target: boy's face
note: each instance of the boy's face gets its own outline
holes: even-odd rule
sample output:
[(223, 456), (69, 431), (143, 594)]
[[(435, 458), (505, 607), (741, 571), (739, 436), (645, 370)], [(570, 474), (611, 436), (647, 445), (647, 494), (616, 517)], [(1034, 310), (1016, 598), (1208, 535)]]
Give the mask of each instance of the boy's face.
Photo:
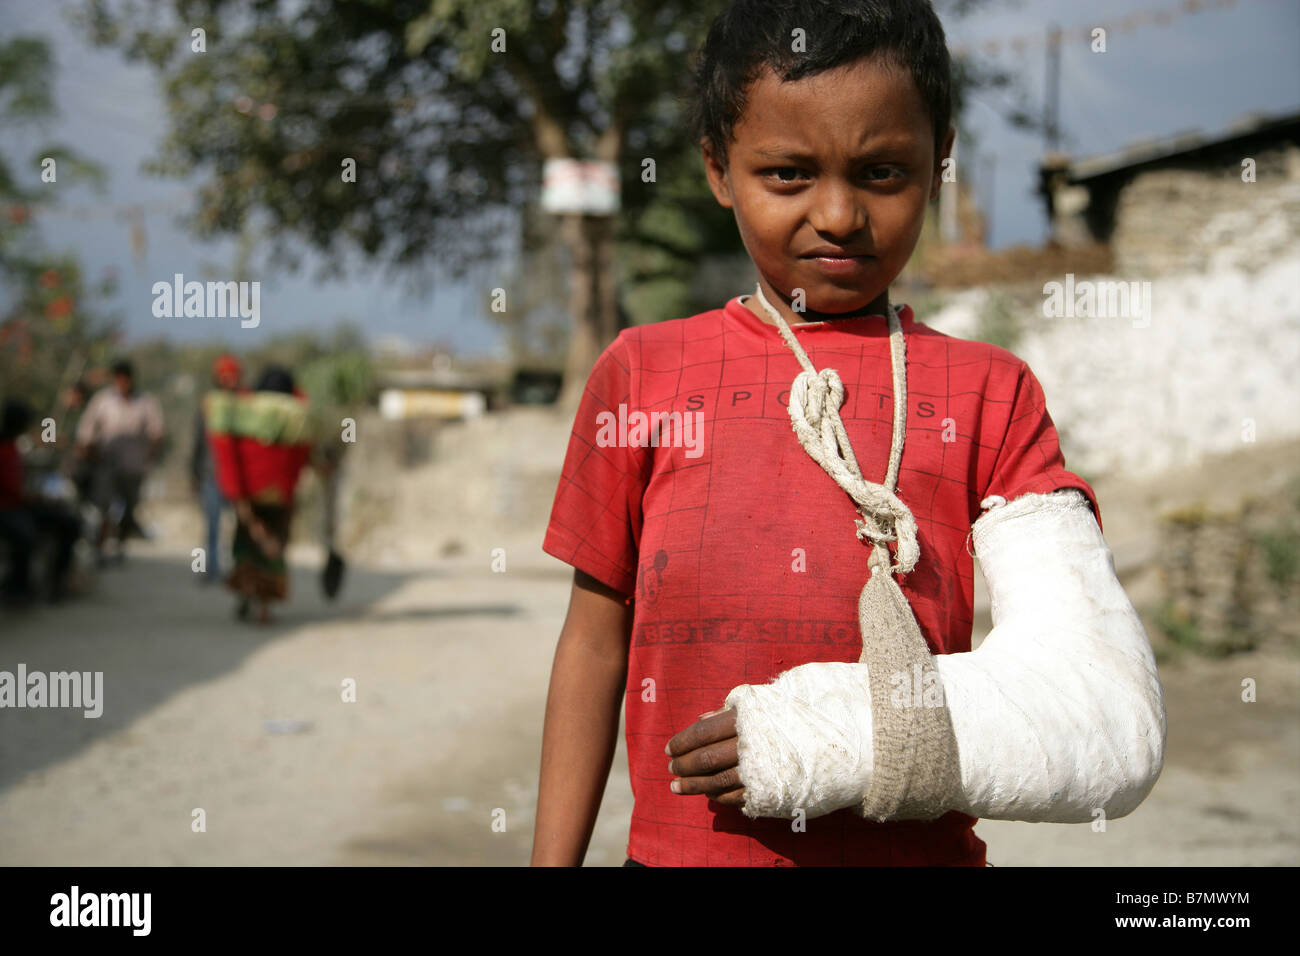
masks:
[[(948, 155), (954, 134), (950, 129), (941, 155), (935, 156), (933, 123), (920, 95), (906, 71), (872, 57), (787, 84), (767, 70), (749, 88), (745, 111), (736, 126), (725, 169), (707, 144), (704, 149), (707, 178), (718, 202), (734, 211), (743, 242), (758, 271), (765, 297), (791, 322), (815, 321), (855, 314), (885, 314), (889, 285), (907, 263), (920, 234), (928, 201), (937, 197), (941, 182), (940, 161)], [(804, 290), (806, 310), (797, 314), (790, 305), (796, 289)], [(754, 300), (750, 309), (765, 321), (770, 321)]]

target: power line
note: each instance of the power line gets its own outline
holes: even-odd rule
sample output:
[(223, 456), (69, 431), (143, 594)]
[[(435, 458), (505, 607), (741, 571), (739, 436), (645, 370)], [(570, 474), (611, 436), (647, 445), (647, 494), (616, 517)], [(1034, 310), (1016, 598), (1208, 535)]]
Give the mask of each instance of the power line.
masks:
[[(1119, 18), (1111, 18), (1105, 22), (1093, 22), (1061, 29), (1061, 41), (1067, 44), (1076, 40), (1091, 44), (1093, 31), (1099, 28), (1106, 31), (1107, 36), (1129, 33), (1150, 27), (1170, 28), (1181, 18), (1213, 9), (1229, 9), (1246, 0), (1180, 0), (1161, 8), (1134, 12)], [(1050, 37), (1039, 30), (1006, 37), (993, 37), (983, 40), (973, 40), (951, 45), (949, 49), (952, 56), (970, 56), (978, 52), (991, 57), (997, 57), (1004, 49), (1018, 57), (1050, 42)]]

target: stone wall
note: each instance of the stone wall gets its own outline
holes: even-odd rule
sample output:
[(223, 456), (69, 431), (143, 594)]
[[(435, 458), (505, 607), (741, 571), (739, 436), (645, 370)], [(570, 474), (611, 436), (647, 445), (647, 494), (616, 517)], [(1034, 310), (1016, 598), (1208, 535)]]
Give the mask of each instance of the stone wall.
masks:
[[(979, 288), (949, 296), (941, 309), (926, 308), (917, 319), (957, 337), (990, 340), (989, 325), (1013, 328), (1014, 341), (998, 341), (1028, 363), (1042, 383), (1052, 417), (1060, 431), (1067, 464), (1088, 477), (1154, 475), (1172, 467), (1193, 465), (1207, 454), (1249, 449), (1254, 444), (1287, 440), (1300, 434), (1300, 236), (1294, 232), (1300, 216), (1288, 208), (1300, 200), (1300, 182), (1274, 192), (1276, 203), (1267, 210), (1228, 210), (1203, 220), (1202, 231), (1232, 237), (1213, 250), (1202, 267), (1145, 278), (1141, 273), (1119, 269), (1108, 275), (1076, 275), (1078, 281), (1151, 283), (1149, 316), (1048, 317), (1043, 282)], [(1253, 231), (1236, 233), (1236, 222), (1243, 214), (1251, 219)], [(989, 317), (1005, 313), (1001, 322), (990, 323)]]
[(1248, 499), (1235, 509), (1184, 508), (1162, 516), (1156, 560), (1161, 575), (1164, 597), (1157, 624), (1175, 647), (1218, 656), (1271, 644), (1300, 648), (1300, 482), (1293, 482), (1285, 494), (1265, 499)]
[[(1164, 168), (1139, 173), (1119, 192), (1111, 241), (1118, 272), (1142, 278), (1173, 272), (1203, 270), (1225, 258), (1246, 264), (1257, 245), (1277, 244), (1300, 235), (1300, 148), (1289, 147), (1272, 149), (1251, 157), (1256, 161), (1255, 182), (1242, 182), (1241, 157), (1230, 157), (1219, 167)], [(1274, 232), (1263, 236), (1254, 235), (1264, 222)]]

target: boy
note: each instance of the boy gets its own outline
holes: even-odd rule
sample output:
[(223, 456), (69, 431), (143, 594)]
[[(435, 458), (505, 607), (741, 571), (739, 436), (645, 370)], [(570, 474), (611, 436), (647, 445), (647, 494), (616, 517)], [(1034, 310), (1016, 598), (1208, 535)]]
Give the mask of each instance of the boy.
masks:
[[(952, 144), (949, 61), (941, 26), (925, 0), (738, 0), (715, 21), (697, 64), (697, 130), (713, 195), (731, 210), (760, 279), (756, 293), (696, 317), (625, 330), (596, 363), (577, 416), (544, 548), (576, 568), (571, 603), (557, 649), (547, 707), (533, 864), (581, 864), (615, 749), (619, 698), (625, 696), (629, 767), (635, 798), (627, 865), (985, 865), (985, 845), (972, 831), (977, 816), (1076, 823), (1130, 812), (1152, 788), (1163, 758), (1164, 713), (1150, 645), (1117, 580), (1098, 526), (1093, 489), (1065, 467), (1037, 379), (1006, 350), (940, 335), (890, 304), (888, 287), (911, 256)], [(698, 414), (704, 440), (690, 450), (661, 427), (612, 440), (611, 415), (632, 422), (633, 412)], [(994, 631), (971, 653), (973, 566), (967, 538), (974, 542), (993, 600)]]

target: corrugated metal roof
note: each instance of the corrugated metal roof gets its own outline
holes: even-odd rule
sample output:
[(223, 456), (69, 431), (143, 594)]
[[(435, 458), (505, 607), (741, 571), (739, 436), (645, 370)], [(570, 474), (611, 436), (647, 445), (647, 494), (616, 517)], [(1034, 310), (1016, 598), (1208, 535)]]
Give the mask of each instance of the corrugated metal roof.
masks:
[[(1274, 130), (1281, 131), (1289, 127), (1300, 127), (1300, 111), (1287, 114), (1274, 114), (1251, 113), (1239, 118), (1224, 130), (1209, 135), (1199, 130), (1181, 131), (1167, 137), (1138, 140), (1119, 151), (1088, 158), (1068, 160), (1066, 166), (1069, 182), (1076, 184), (1137, 167), (1154, 163), (1199, 150), (1228, 144), (1235, 140), (1257, 136)], [(1059, 168), (1059, 158), (1055, 165)]]

